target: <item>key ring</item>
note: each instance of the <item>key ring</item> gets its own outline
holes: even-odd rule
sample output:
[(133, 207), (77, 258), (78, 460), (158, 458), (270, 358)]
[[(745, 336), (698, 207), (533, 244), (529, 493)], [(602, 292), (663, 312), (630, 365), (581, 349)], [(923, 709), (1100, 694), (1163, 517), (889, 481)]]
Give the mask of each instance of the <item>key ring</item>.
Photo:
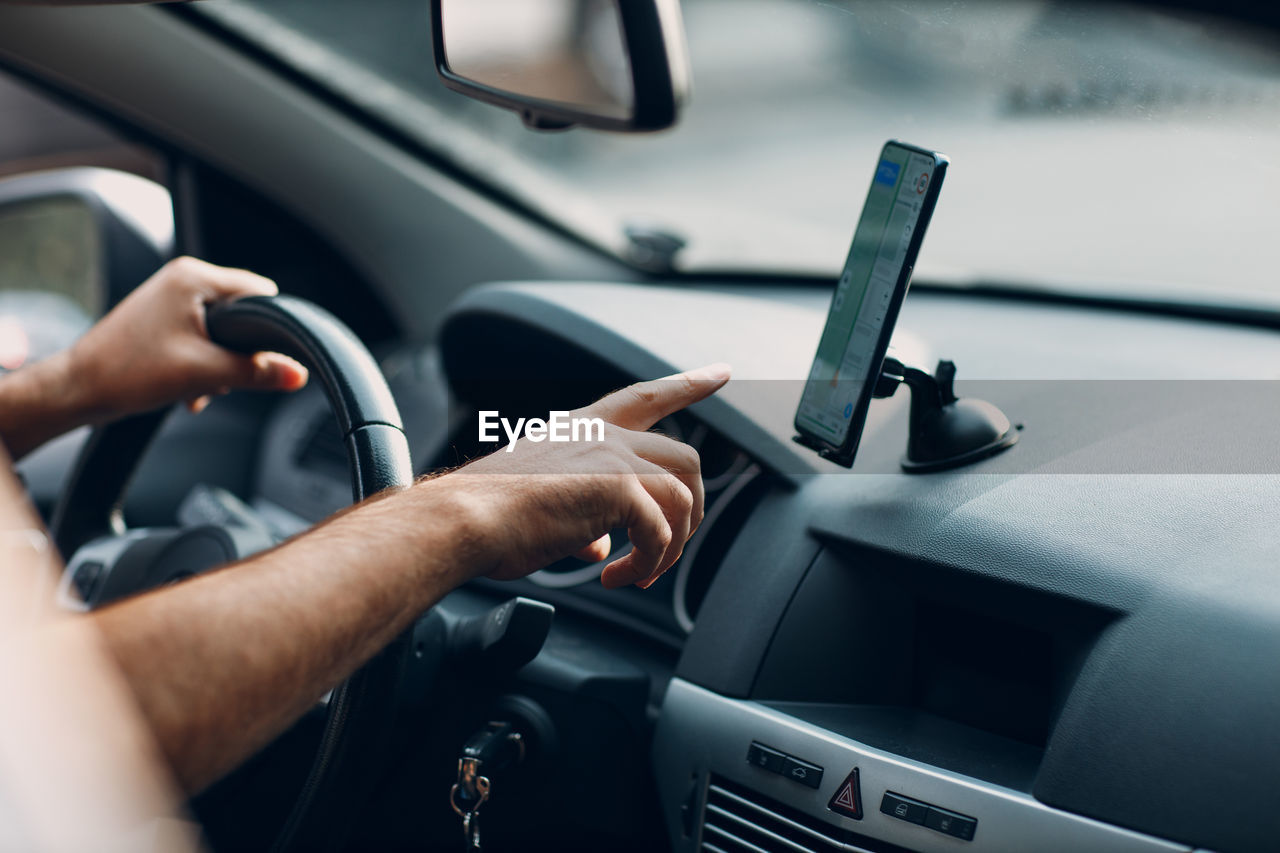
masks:
[(478, 781), (484, 784), (478, 787), (478, 798), (474, 804), (464, 809), (458, 805), (458, 794), (460, 787), (456, 782), (451, 788), (450, 795), (450, 803), (455, 812), (465, 820), (478, 811), (481, 805), (489, 798), (489, 786), (487, 777), (479, 777)]
[[(457, 814), (467, 821), (470, 815), (478, 811), (488, 798), (491, 786), (488, 777), (479, 775), (479, 762), (473, 758), (464, 758), (459, 760), (458, 781), (450, 789), (450, 804)], [(459, 806), (458, 801), (460, 791), (469, 803), (466, 808)]]

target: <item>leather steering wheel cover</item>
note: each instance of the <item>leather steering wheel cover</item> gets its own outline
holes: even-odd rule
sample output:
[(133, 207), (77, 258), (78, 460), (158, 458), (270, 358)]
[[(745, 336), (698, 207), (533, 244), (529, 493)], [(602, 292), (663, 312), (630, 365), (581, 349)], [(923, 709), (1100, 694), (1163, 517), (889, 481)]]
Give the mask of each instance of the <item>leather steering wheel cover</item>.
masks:
[[(398, 409), (378, 365), (363, 343), (338, 319), (320, 307), (292, 296), (246, 298), (210, 307), (205, 318), (211, 341), (245, 354), (266, 350), (280, 352), (300, 360), (320, 381), (342, 431), (352, 474), (353, 495), (356, 502), (386, 488), (408, 486), (414, 481), (411, 460)], [(276, 851), (338, 849), (347, 834), (356, 799), (349, 783), (373, 777), (387, 746), (386, 737), (393, 721), (402, 658), (409, 650), (411, 638), (405, 633), (331, 693), (321, 742), (301, 792), (272, 848)]]
[[(383, 489), (408, 486), (414, 479), (409, 449), (395, 401), (375, 360), (353, 332), (327, 311), (296, 297), (252, 297), (211, 307), (205, 316), (210, 340), (243, 354), (266, 350), (285, 353), (301, 361), (321, 384), (342, 429), (352, 473), (353, 496), (357, 502)], [(367, 791), (385, 756), (405, 657), (412, 646), (406, 631), (331, 693), (320, 744), (302, 789), (272, 847), (273, 851), (338, 849), (343, 843), (355, 814), (361, 789)], [(64, 489), (51, 526), (54, 540), (67, 558), (90, 537), (124, 533), (119, 510), (129, 481), (167, 414), (167, 410), (131, 417), (95, 429), (85, 444)]]
[(228, 349), (247, 354), (265, 350), (283, 353), (300, 361), (315, 374), (326, 391), (345, 439), (356, 428), (370, 424), (386, 424), (402, 430), (403, 426), (397, 406), (376, 362), (360, 340), (332, 314), (308, 301), (288, 296), (250, 297), (211, 306), (206, 313), (207, 332), (211, 340)]

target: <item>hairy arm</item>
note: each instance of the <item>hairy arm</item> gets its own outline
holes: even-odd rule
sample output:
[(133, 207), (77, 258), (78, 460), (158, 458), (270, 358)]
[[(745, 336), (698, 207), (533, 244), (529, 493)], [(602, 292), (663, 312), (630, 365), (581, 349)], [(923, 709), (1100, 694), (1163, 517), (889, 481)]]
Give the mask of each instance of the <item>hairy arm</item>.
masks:
[(677, 560), (685, 543), (702, 519), (702, 488), (697, 454), (685, 445), (646, 430), (660, 418), (711, 394), (728, 380), (728, 368), (720, 366), (626, 388), (579, 412), (608, 423), (605, 441), (556, 444), (518, 442), (513, 453), (496, 453), (453, 473), (372, 498), (274, 550), (212, 573), (117, 604), (91, 615), (176, 774), (187, 791), (199, 790), (236, 766), (286, 728), (329, 689), (369, 659), (449, 591), (477, 575), (517, 578), (571, 553), (602, 560), (608, 553), (608, 530), (626, 527), (635, 549), (604, 569), (605, 586), (648, 585)]
[(374, 498), (281, 547), (231, 567), (138, 597), (91, 615), (132, 688), (158, 742), (186, 790), (196, 791), (220, 777), (274, 738), (317, 701), (320, 696), (370, 658), (442, 596), (475, 573), (481, 556), (475, 546), (477, 523), (463, 502), (440, 479)]

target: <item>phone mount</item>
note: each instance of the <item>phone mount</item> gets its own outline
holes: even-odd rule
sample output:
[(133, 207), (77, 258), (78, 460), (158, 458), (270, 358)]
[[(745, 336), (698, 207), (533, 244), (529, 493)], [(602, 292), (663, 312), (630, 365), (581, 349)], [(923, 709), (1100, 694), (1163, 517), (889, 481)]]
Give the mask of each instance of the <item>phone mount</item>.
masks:
[(997, 407), (984, 401), (958, 398), (954, 393), (955, 363), (945, 360), (940, 361), (933, 375), (920, 368), (907, 366), (896, 358), (886, 357), (872, 397), (890, 398), (903, 383), (911, 390), (908, 445), (900, 464), (907, 473), (926, 473), (964, 466), (993, 456), (1014, 445), (1018, 439), (1018, 431)]

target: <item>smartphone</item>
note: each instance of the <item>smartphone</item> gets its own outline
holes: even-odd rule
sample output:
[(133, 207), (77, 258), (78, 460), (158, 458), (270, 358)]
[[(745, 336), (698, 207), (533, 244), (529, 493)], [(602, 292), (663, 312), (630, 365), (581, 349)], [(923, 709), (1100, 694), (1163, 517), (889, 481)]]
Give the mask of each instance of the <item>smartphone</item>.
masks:
[(950, 161), (944, 155), (893, 140), (883, 147), (844, 267), (836, 287), (826, 322), (794, 421), (799, 441), (839, 464), (851, 468), (865, 422), (867, 411), (924, 236)]

